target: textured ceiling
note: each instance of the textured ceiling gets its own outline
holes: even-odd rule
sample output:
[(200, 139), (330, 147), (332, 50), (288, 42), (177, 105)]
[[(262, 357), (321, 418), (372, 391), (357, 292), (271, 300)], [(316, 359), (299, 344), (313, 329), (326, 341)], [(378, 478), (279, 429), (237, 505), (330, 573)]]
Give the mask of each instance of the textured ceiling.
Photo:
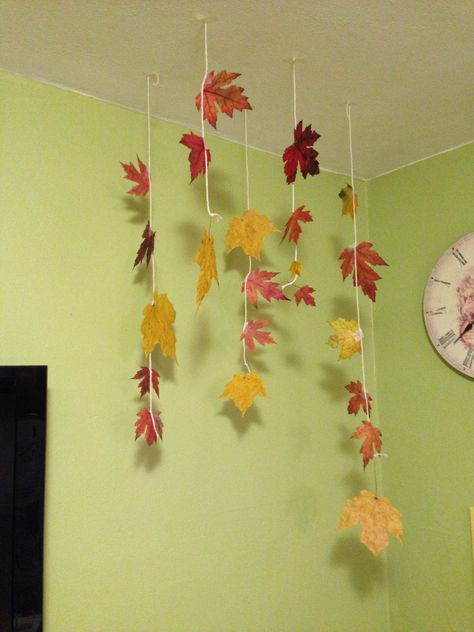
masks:
[[(305, 2), (290, 0), (242, 0), (190, 2), (186, 0), (0, 0), (0, 68), (71, 88), (130, 108), (145, 111), (145, 73), (158, 70), (161, 85), (153, 95), (153, 114), (198, 129), (200, 122), (193, 98), (199, 90), (204, 68), (203, 26), (195, 17), (203, 14), (208, 21), (209, 69), (242, 72), (241, 82), (254, 108), (249, 117), (249, 144), (279, 154), (292, 141), (293, 105), (291, 65), (284, 60), (297, 55), (297, 116), (322, 134), (317, 144), (322, 167), (346, 174), (349, 169), (346, 102), (351, 101), (355, 169), (358, 176), (369, 178), (473, 140), (474, 3), (470, 0), (333, 0)], [(218, 125), (220, 134), (241, 142), (243, 138), (243, 116), (238, 114), (232, 119), (221, 116)]]

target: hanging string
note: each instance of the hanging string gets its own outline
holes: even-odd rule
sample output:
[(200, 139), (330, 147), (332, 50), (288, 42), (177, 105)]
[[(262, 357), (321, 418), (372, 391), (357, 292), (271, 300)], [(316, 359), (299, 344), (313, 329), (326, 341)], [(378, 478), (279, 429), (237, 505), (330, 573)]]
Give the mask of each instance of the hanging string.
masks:
[[(221, 221), (222, 217), (217, 213), (213, 213), (210, 208), (209, 191), (208, 166), (208, 161), (205, 140), (204, 111), (204, 89), (205, 83), (208, 73), (208, 46), (207, 23), (204, 21), (204, 38), (205, 60), (205, 71), (201, 86), (201, 132), (204, 148), (205, 172), (204, 171), (205, 181), (206, 207), (210, 219), (215, 218)], [(211, 231), (211, 223), (209, 228)]]
[[(363, 335), (361, 327), (361, 320), (360, 303), (358, 282), (357, 253), (358, 237), (356, 211), (356, 197), (354, 177), (352, 134), (351, 107), (349, 101), (346, 105), (346, 115), (348, 120), (349, 142), (350, 164), (350, 170), (352, 193), (352, 205), (354, 244), (354, 276), (356, 304), (357, 321), (359, 329), (358, 334), (360, 341), (361, 362), (362, 384), (362, 388), (366, 406), (367, 416), (367, 421), (371, 423), (369, 404), (366, 386), (366, 368)], [(374, 472), (375, 494), (378, 497), (378, 481), (377, 476), (376, 461), (374, 461)], [(375, 453), (374, 456), (386, 456), (385, 454)]]
[[(295, 129), (297, 125), (296, 92), (296, 58), (292, 58), (292, 63), (293, 90), (293, 105), (294, 123)], [(291, 185), (292, 203), (291, 210), (291, 214), (295, 209), (295, 184), (294, 181)], [(286, 283), (282, 285), (282, 290), (289, 286), (294, 285), (298, 278), (298, 275), (294, 275), (293, 279)], [(297, 244), (295, 244), (294, 253), (294, 261), (297, 261), (298, 253)]]
[[(147, 142), (148, 164), (149, 186), (149, 227), (151, 232), (153, 227), (153, 210), (152, 187), (152, 180), (151, 176), (152, 172), (151, 155), (151, 118), (150, 95), (150, 88), (151, 84), (156, 87), (159, 83), (159, 76), (155, 73), (149, 73), (147, 76)], [(152, 377), (153, 373), (152, 360), (152, 353), (148, 354), (148, 366), (150, 387), (149, 390), (149, 409), (150, 415), (156, 436), (159, 434), (156, 425), (152, 407), (152, 397), (153, 385)], [(152, 273), (152, 303), (154, 306), (154, 296), (156, 288), (155, 260), (153, 252), (151, 257)]]
[[(246, 190), (247, 210), (250, 210), (250, 199), (249, 176), (248, 142), (247, 110), (244, 110), (244, 133), (245, 155), (246, 177)], [(244, 331), (248, 323), (248, 310), (247, 287), (247, 281), (252, 270), (252, 257), (249, 255), (248, 260), (249, 266), (247, 274), (244, 281), (244, 322), (242, 331)], [(247, 369), (248, 372), (252, 372), (246, 358), (246, 348), (245, 339), (242, 340), (243, 358), (243, 363)]]

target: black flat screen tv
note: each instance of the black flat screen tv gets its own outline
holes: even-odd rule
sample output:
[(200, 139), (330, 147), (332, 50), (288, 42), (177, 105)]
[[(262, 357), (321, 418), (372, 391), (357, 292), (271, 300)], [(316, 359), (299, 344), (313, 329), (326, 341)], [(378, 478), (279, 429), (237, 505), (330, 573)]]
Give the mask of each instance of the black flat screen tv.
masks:
[(0, 616), (0, 632), (41, 632), (43, 611), (42, 605), (43, 585), (43, 531), (46, 426), (47, 366), (0, 366)]

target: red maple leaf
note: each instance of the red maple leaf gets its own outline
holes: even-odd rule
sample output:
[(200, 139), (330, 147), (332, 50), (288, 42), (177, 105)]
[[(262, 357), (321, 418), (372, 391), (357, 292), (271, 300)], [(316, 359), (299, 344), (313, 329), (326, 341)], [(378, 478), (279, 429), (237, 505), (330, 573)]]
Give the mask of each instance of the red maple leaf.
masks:
[(206, 171), (206, 156), (207, 154), (207, 166), (211, 161), (211, 155), (209, 149), (205, 150), (204, 142), (202, 137), (191, 132), (188, 134), (184, 134), (179, 142), (191, 150), (188, 157), (190, 163), (191, 183), (200, 173), (204, 174)]
[(138, 418), (135, 423), (135, 440), (143, 434), (144, 434), (148, 445), (152, 445), (152, 443), (157, 441), (158, 435), (162, 440), (163, 428), (163, 424), (161, 420), (159, 411), (152, 411), (147, 408), (142, 408), (137, 414)]
[(297, 243), (302, 230), (298, 222), (303, 222), (305, 223), (314, 221), (310, 210), (304, 210), (304, 205), (294, 210), (286, 224), (284, 232), (281, 241), (283, 241), (289, 232), (289, 242)]
[[(374, 282), (382, 278), (369, 266), (374, 265), (388, 265), (376, 251), (371, 249), (373, 244), (369, 242), (362, 242), (355, 247), (346, 248), (341, 254), (339, 258), (342, 262), (340, 268), (344, 279), (352, 273), (354, 287), (356, 284), (356, 269), (357, 271), (357, 285), (361, 287), (362, 291), (374, 302), (375, 302), (377, 288)], [(354, 263), (356, 258), (357, 264), (355, 270)]]
[(312, 146), (321, 136), (315, 131), (311, 130), (311, 125), (308, 125), (303, 131), (303, 122), (300, 121), (294, 131), (294, 143), (285, 149), (283, 156), (283, 161), (285, 162), (284, 169), (288, 184), (294, 182), (299, 164), (301, 173), (305, 179), (307, 175), (316, 175), (320, 173), (319, 164), (316, 158), (319, 154)]
[(371, 410), (371, 405), (372, 397), (364, 391), (361, 383), (359, 380), (356, 382), (352, 381), (344, 388), (354, 395), (349, 400), (347, 410), (349, 414), (357, 415), (361, 406), (365, 413), (370, 416)]
[(298, 289), (295, 293), (294, 297), (297, 305), (303, 300), (306, 305), (314, 306), (315, 308), (316, 304), (315, 299), (312, 294), (315, 290), (311, 286), (305, 285)]
[[(215, 129), (217, 120), (217, 105), (223, 113), (232, 118), (234, 110), (242, 111), (245, 109), (251, 110), (252, 108), (247, 97), (243, 94), (244, 88), (231, 84), (241, 73), (227, 72), (226, 70), (222, 70), (215, 75), (213, 71), (209, 72), (205, 79), (203, 88), (204, 106), (204, 117)], [(201, 110), (201, 91), (196, 96), (195, 100), (197, 109)]]
[(357, 427), (351, 438), (356, 439), (364, 439), (359, 452), (363, 455), (364, 470), (368, 463), (374, 456), (374, 448), (377, 453), (380, 452), (382, 445), (382, 441), (380, 437), (382, 436), (381, 430), (377, 427), (373, 426), (370, 421), (364, 421), (362, 426)]
[(128, 164), (122, 162), (121, 164), (125, 172), (124, 178), (137, 183), (133, 188), (126, 192), (129, 194), (139, 196), (144, 196), (149, 192), (150, 180), (148, 170), (146, 166), (137, 155), (139, 170), (139, 172), (132, 162)]
[(251, 271), (247, 278), (246, 283), (244, 280), (241, 290), (243, 293), (246, 286), (247, 299), (256, 307), (258, 300), (257, 291), (269, 302), (273, 299), (276, 300), (290, 300), (283, 293), (278, 283), (269, 280), (280, 273), (276, 272), (260, 271), (258, 268)]
[(269, 324), (269, 320), (258, 320), (260, 321), (250, 320), (246, 324), (244, 329), (240, 337), (240, 340), (244, 340), (246, 346), (252, 353), (255, 349), (255, 341), (262, 345), (271, 344), (276, 344), (276, 341), (271, 336), (270, 332), (264, 331), (258, 331)]
[(138, 386), (140, 390), (140, 397), (143, 397), (145, 394), (150, 392), (150, 381), (153, 388), (159, 398), (159, 380), (160, 374), (155, 370), (151, 368), (151, 380), (150, 377), (150, 371), (149, 367), (142, 366), (138, 372), (134, 375), (132, 379), (136, 379), (140, 380)]
[(146, 265), (148, 266), (151, 259), (154, 249), (154, 241), (156, 232), (153, 232), (150, 228), (150, 222), (148, 221), (142, 235), (143, 239), (137, 252), (134, 264), (134, 268), (141, 263), (144, 259), (146, 254)]

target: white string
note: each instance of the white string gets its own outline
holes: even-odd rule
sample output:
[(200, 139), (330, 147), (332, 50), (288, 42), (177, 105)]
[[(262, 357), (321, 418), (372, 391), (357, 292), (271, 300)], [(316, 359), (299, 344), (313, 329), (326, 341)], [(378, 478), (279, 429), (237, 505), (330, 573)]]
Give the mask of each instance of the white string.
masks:
[(205, 59), (205, 71), (201, 86), (201, 131), (204, 148), (205, 172), (204, 174), (205, 178), (205, 184), (206, 204), (207, 212), (210, 218), (215, 218), (220, 221), (222, 218), (219, 214), (211, 212), (210, 206), (209, 193), (208, 165), (207, 150), (205, 142), (204, 110), (204, 87), (208, 72), (208, 47), (207, 24), (208, 23), (204, 22), (204, 37)]
[[(354, 178), (352, 135), (351, 106), (349, 102), (346, 103), (346, 115), (348, 120), (349, 136), (350, 168), (352, 192), (353, 229), (354, 233), (354, 273), (357, 319), (359, 330), (361, 354), (362, 389), (366, 405), (367, 421), (371, 423), (370, 411), (367, 391), (366, 388), (366, 372), (363, 336), (361, 328), (361, 319), (359, 293), (358, 281), (357, 258), (357, 239), (356, 196)], [(378, 484), (376, 467), (374, 462), (375, 495), (378, 496)], [(387, 455), (375, 452), (374, 457)]]
[[(250, 209), (250, 199), (249, 176), (248, 140), (247, 111), (244, 109), (244, 132), (245, 154), (246, 178), (246, 189), (247, 209)], [(252, 270), (252, 257), (248, 256), (249, 268), (244, 281), (244, 322), (242, 332), (244, 332), (248, 322), (248, 310), (247, 287), (247, 282)], [(246, 358), (246, 348), (245, 339), (242, 340), (243, 356), (243, 363), (247, 369), (248, 372), (252, 372)]]

